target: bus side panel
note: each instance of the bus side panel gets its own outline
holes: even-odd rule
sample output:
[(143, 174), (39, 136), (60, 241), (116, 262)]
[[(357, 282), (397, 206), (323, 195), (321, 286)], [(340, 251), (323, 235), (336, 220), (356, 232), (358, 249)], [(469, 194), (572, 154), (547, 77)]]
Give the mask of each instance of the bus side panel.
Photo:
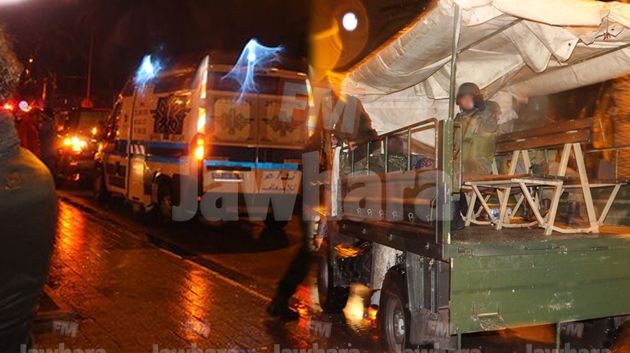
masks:
[[(153, 176), (158, 172), (172, 178), (174, 175), (188, 173), (186, 161), (189, 153), (188, 143), (192, 140), (197, 121), (191, 106), (190, 92), (186, 90), (173, 91), (169, 90), (158, 90), (157, 87), (147, 86), (138, 93), (136, 103), (131, 139), (129, 179), (129, 198), (133, 201), (145, 205), (152, 204), (152, 186)], [(156, 84), (167, 82), (167, 78), (157, 80)]]
[(249, 94), (244, 94), (239, 101), (239, 96), (237, 92), (226, 92), (210, 91), (208, 101), (208, 109), (211, 113), (211, 122), (208, 127), (210, 141), (217, 143), (236, 144), (242, 146), (255, 146), (259, 133), (254, 124), (256, 117), (257, 104), (255, 95)]
[(487, 256), (464, 254), (452, 258), (450, 316), (451, 334), (476, 332), (606, 317), (630, 314), (630, 301), (626, 300), (630, 289), (630, 243), (627, 239), (612, 238), (569, 239), (570, 245), (552, 246), (550, 251), (548, 242), (541, 242), (537, 248), (533, 246), (511, 254), (498, 254)]
[(258, 101), (258, 118), (259, 144), (262, 146), (280, 146), (288, 148), (302, 148), (306, 143), (308, 131), (307, 124), (308, 119), (307, 98), (302, 98), (265, 95), (260, 94)]

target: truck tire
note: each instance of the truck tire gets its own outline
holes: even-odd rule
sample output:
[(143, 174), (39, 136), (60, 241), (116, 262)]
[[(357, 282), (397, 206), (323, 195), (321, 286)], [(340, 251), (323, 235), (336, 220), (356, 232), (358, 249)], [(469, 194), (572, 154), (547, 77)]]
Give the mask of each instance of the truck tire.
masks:
[(383, 347), (390, 352), (400, 352), (412, 347), (409, 343), (410, 313), (408, 307), (408, 302), (405, 277), (400, 272), (395, 269), (390, 269), (386, 275), (382, 285), (381, 294), (377, 319)]
[(93, 186), (93, 196), (97, 201), (106, 202), (109, 198), (109, 194), (106, 187), (106, 181), (103, 167), (97, 167), (95, 169), (94, 179), (92, 184)]
[(317, 284), (319, 299), (319, 303), (324, 312), (334, 314), (342, 312), (346, 305), (349, 295), (349, 287), (334, 286), (334, 270), (331, 264), (330, 257), (328, 254), (323, 254), (319, 256), (319, 269), (318, 273)]

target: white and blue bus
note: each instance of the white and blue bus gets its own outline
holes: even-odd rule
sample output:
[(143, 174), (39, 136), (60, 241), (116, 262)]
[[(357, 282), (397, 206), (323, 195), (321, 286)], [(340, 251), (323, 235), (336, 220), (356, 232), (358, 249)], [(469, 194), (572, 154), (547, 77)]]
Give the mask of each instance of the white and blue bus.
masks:
[[(197, 203), (187, 212), (192, 217), (199, 209), (206, 218), (213, 220), (234, 220), (246, 214), (252, 219), (265, 220), (268, 226), (283, 226), (289, 218), (301, 185), (301, 154), (313, 127), (312, 120), (309, 116), (309, 83), (305, 73), (272, 67), (255, 70), (256, 91), (241, 91), (241, 84), (226, 75), (235, 67), (214, 61), (210, 56), (206, 56), (198, 66), (180, 66), (163, 69), (150, 79), (130, 81), (120, 94), (107, 125), (104, 138), (97, 156), (97, 174), (94, 185), (95, 196), (102, 199), (111, 196), (123, 196), (139, 210), (155, 210), (162, 220), (189, 218), (173, 214), (174, 208), (190, 198), (190, 187), (184, 187), (184, 180), (195, 183), (194, 197)], [(197, 204), (209, 206), (200, 209)]]

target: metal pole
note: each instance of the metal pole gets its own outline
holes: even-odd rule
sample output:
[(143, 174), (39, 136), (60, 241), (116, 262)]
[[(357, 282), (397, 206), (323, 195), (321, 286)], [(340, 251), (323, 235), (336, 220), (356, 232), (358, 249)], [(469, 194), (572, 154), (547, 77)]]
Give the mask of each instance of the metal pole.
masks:
[(125, 193), (126, 198), (129, 199), (130, 195), (130, 180), (131, 172), (130, 174), (131, 166), (131, 157), (132, 159), (131, 151), (131, 147), (133, 140), (133, 123), (135, 118), (136, 104), (138, 92), (137, 87), (134, 87), (134, 95), (133, 93), (131, 112), (129, 120), (128, 133), (126, 151), (126, 158), (125, 185), (126, 188)]
[(407, 166), (406, 170), (408, 171), (412, 169), (411, 167), (412, 155), (411, 157), (412, 152), (411, 143), (412, 143), (411, 134), (411, 129), (408, 129), (407, 134)]
[(93, 58), (94, 42), (94, 32), (92, 31), (90, 38), (89, 54), (88, 61), (87, 83), (86, 92), (86, 98), (91, 101), (91, 97), (92, 75)]
[(389, 135), (386, 135), (384, 141), (385, 144), (384, 149), (384, 159), (385, 163), (384, 169), (386, 174), (389, 170), (389, 146), (388, 148), (389, 142)]
[(370, 141), (368, 141), (366, 145), (367, 150), (366, 153), (366, 166), (367, 170), (366, 171), (366, 175), (369, 175), (370, 173)]
[(461, 10), (458, 4), (454, 4), (454, 20), (453, 25), (452, 46), (450, 68), (450, 76), (449, 99), (449, 119), (452, 120), (454, 119), (454, 112), (456, 84), (456, 62), (458, 50), (458, 45), (461, 26)]
[(351, 175), (354, 175), (355, 169), (355, 150), (353, 149), (354, 150), (350, 150), (351, 156), (350, 154), (351, 162)]
[(452, 44), (450, 74), (449, 101), (449, 117), (443, 122), (441, 131), (442, 137), (441, 146), (442, 154), (441, 169), (437, 177), (437, 185), (442, 186), (437, 189), (436, 199), (439, 203), (438, 212), (442, 211), (438, 216), (440, 221), (436, 223), (436, 242), (442, 242), (444, 245), (450, 243), (451, 227), (451, 222), (453, 217), (452, 202), (453, 181), (452, 180), (453, 169), (452, 164), (453, 158), (453, 122), (455, 115), (455, 109), (456, 61), (458, 49), (458, 44), (461, 26), (461, 9), (456, 3), (454, 5)]
[(556, 352), (560, 352), (561, 342), (561, 335), (562, 323), (560, 322), (559, 321), (556, 325)]

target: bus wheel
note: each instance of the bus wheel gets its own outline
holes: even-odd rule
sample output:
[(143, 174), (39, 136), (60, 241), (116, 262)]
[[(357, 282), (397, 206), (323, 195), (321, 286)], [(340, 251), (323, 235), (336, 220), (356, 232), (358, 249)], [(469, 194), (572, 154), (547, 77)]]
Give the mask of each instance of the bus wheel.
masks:
[[(319, 304), (324, 311), (331, 314), (340, 313), (346, 305), (349, 295), (350, 288), (337, 286), (334, 285), (334, 269), (331, 263), (329, 254), (322, 254), (319, 258), (319, 268), (317, 282), (317, 286), (319, 298)], [(321, 246), (326, 249), (325, 244)]]
[(105, 176), (104, 171), (102, 167), (97, 167), (95, 171), (95, 175), (94, 176), (92, 186), (93, 184), (93, 195), (94, 199), (98, 200), (103, 202), (108, 200), (109, 196), (106, 186)]
[(167, 182), (161, 182), (158, 187), (158, 203), (156, 209), (156, 213), (159, 221), (166, 224), (172, 222), (173, 212), (173, 196), (171, 184)]
[(288, 221), (277, 221), (273, 219), (273, 215), (271, 214), (269, 215), (268, 215), (264, 222), (266, 228), (278, 230), (284, 229), (288, 223)]
[(400, 352), (410, 347), (408, 340), (408, 332), (410, 325), (410, 316), (406, 292), (406, 283), (404, 277), (397, 270), (389, 270), (383, 283), (378, 314), (378, 323), (381, 336), (381, 341), (385, 349), (391, 352)]

